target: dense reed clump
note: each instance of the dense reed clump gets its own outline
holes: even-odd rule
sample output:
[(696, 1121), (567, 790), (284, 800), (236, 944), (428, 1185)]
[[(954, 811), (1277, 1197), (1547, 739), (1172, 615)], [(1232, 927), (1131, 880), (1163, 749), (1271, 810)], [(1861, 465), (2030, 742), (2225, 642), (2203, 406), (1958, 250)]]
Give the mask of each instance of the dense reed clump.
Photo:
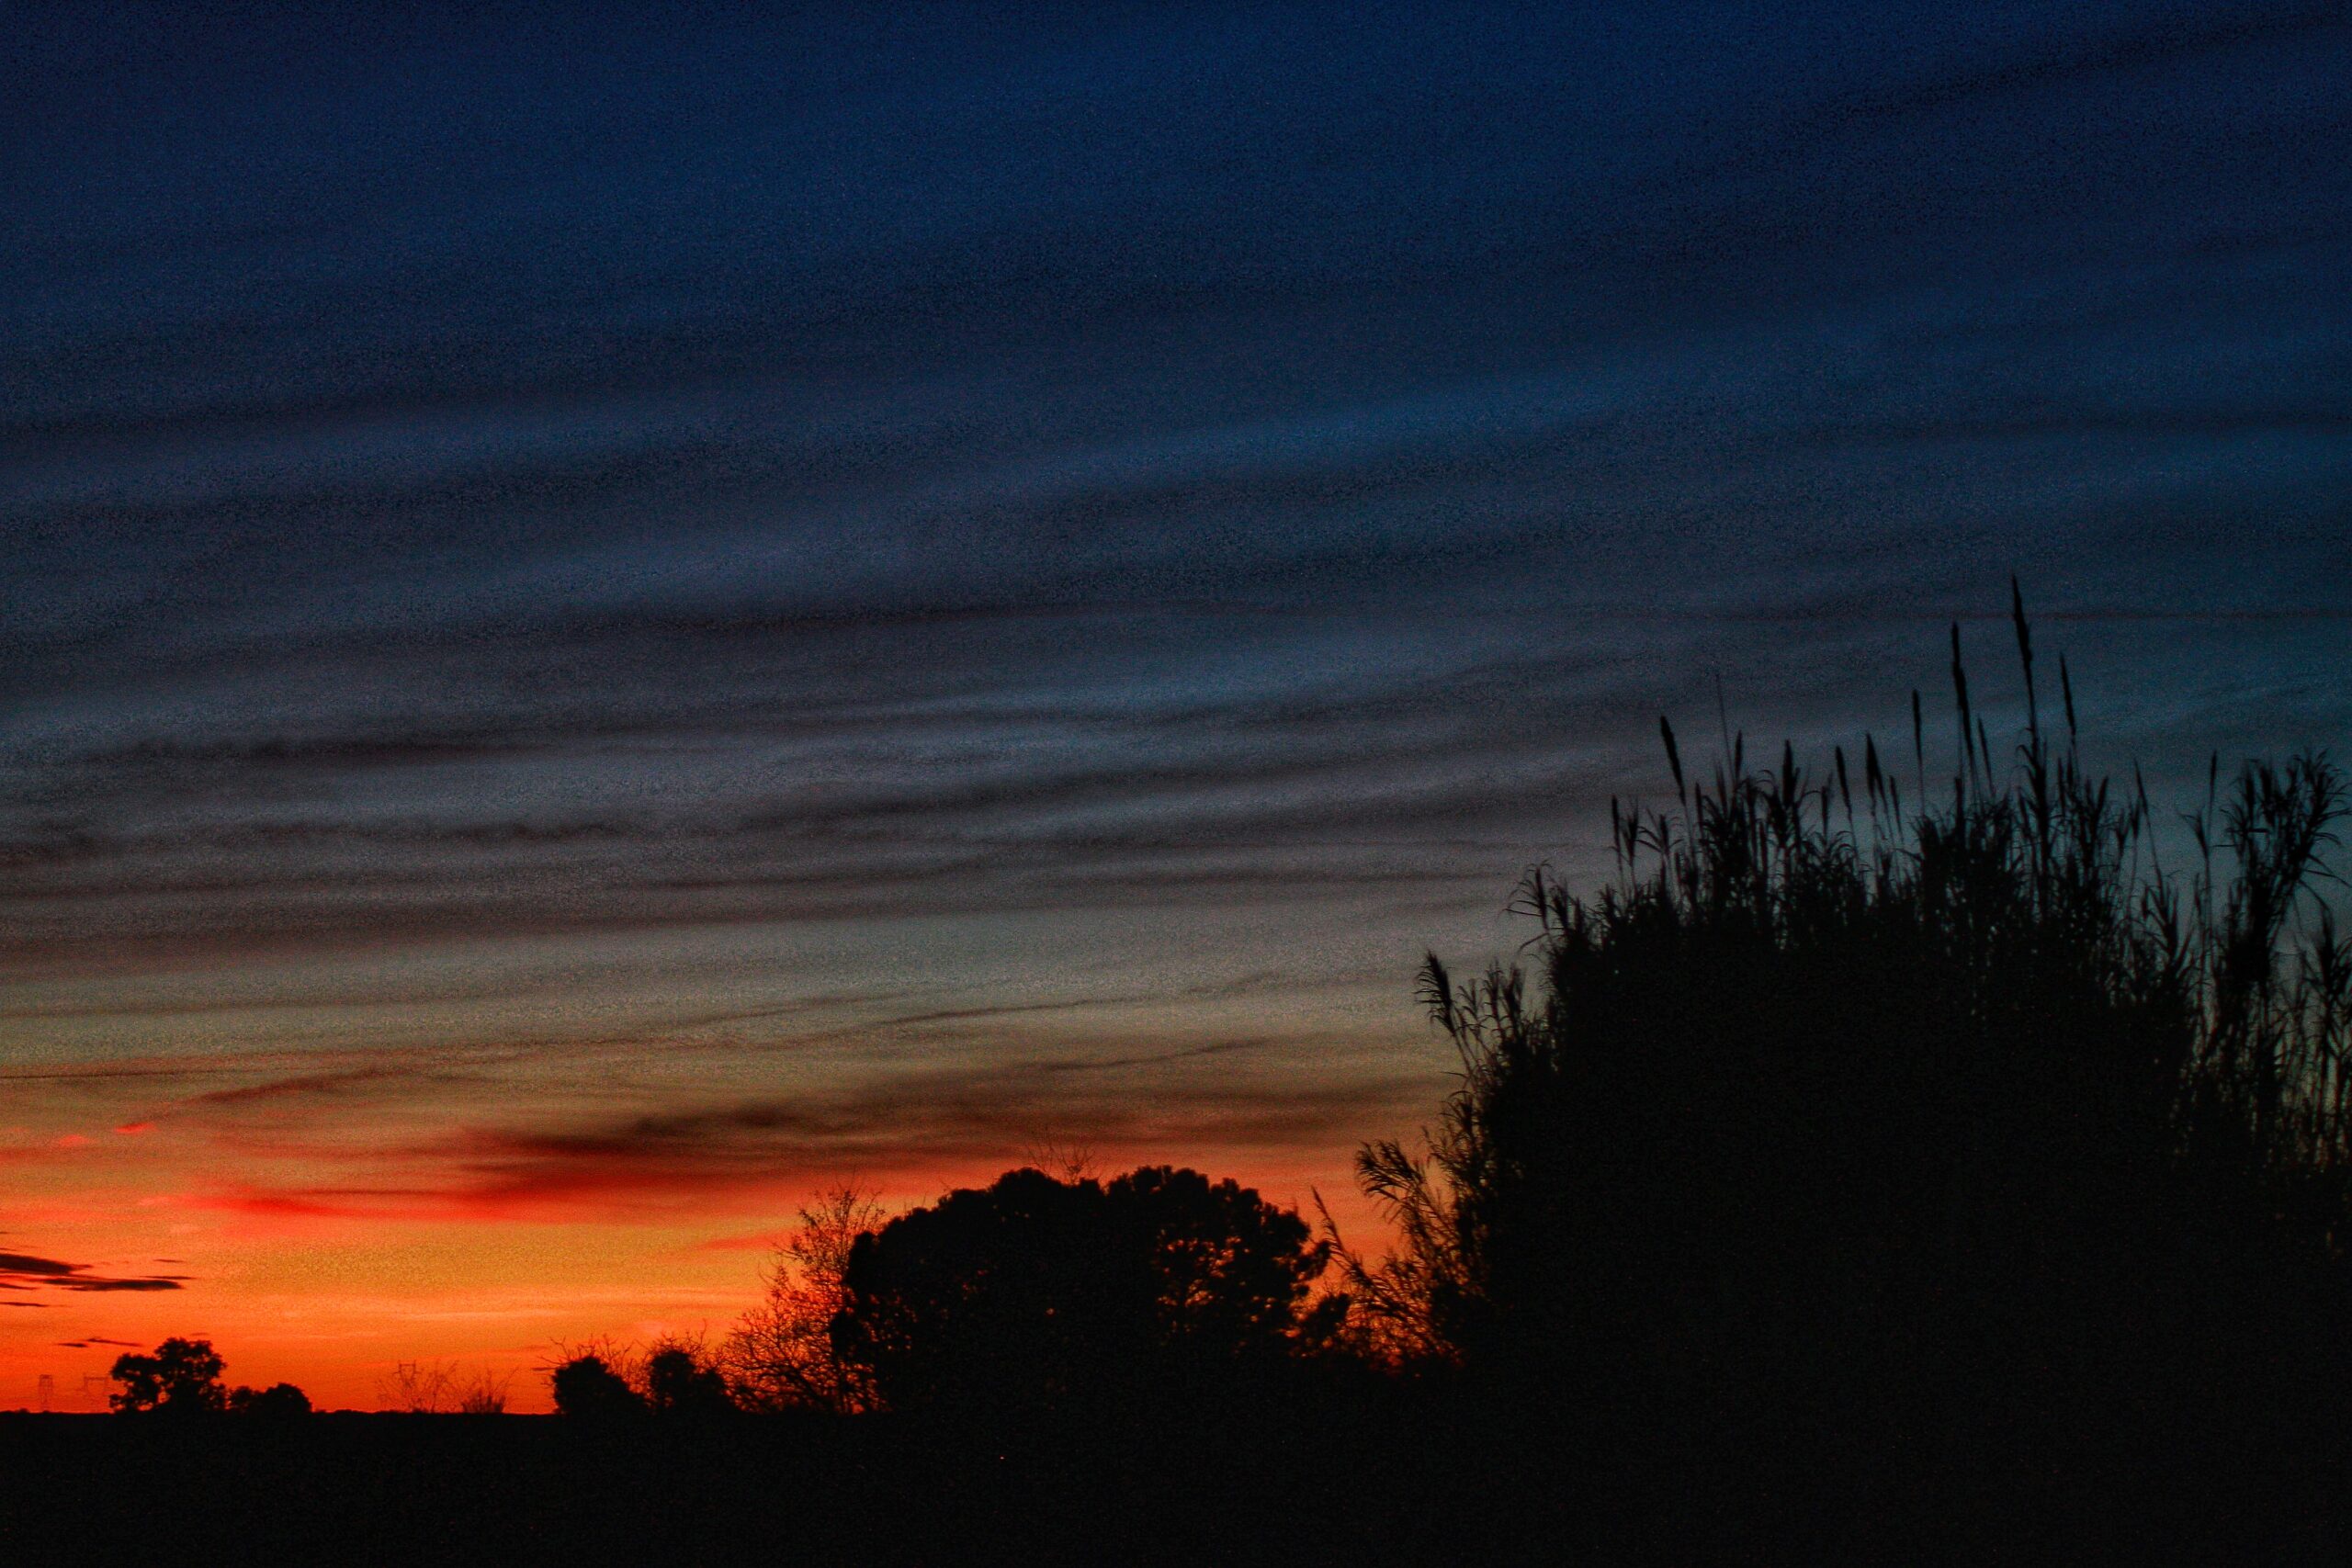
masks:
[(2012, 1507), (2072, 1488), (2158, 1490), (2182, 1466), (2278, 1484), (2344, 1457), (2306, 1444), (2352, 1384), (2341, 1342), (2352, 1318), (2343, 1237), (2352, 1211), (2352, 1091), (2345, 1069), (2352, 951), (2320, 897), (2345, 802), (2343, 775), (2321, 756), (2245, 767), (2187, 821), (2200, 858), (2185, 876), (2162, 869), (2145, 787), (2118, 788), (2080, 765), (2071, 681), (2060, 663), (2064, 741), (2042, 721), (2030, 625), (2012, 600), (2028, 706), (2024, 737), (2004, 759), (1972, 704), (1955, 626), (1956, 766), (1934, 783), (1916, 693), (1909, 795), (1874, 739), (1814, 773), (1783, 747), (1778, 769), (1750, 770), (1736, 739), (1710, 783), (1688, 776), (1672, 728), (1660, 721), (1676, 799), (1666, 810), (1612, 807), (1615, 880), (1586, 895), (1535, 869), (1515, 904), (1539, 923), (1532, 967), (1496, 965), (1464, 983), (1430, 957), (1420, 994), (1461, 1054), (1462, 1078), (1421, 1150), (1385, 1141), (1361, 1152), (1360, 1179), (1396, 1218), (1403, 1245), (1385, 1265), (1347, 1258), (1356, 1296), (1399, 1354), (1447, 1367), (1542, 1434), (1606, 1464), (1698, 1464), (1724, 1475), (1803, 1464), (1843, 1499), (1976, 1490)]

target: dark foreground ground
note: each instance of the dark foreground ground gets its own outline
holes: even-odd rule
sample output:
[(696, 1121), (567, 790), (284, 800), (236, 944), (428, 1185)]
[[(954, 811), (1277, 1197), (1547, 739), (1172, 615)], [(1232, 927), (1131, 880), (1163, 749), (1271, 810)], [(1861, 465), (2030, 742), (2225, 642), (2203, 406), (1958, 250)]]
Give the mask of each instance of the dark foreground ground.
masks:
[(648, 1421), (604, 1431), (558, 1418), (323, 1415), (285, 1421), (0, 1415), (0, 1563), (62, 1562), (707, 1562), (852, 1563), (1275, 1562), (1292, 1563), (1432, 1561), (1452, 1555), (1424, 1530), (1426, 1486), (1410, 1481), (1413, 1455), (1378, 1456), (1362, 1442), (1240, 1429), (1219, 1440), (1156, 1434), (924, 1429), (876, 1418), (845, 1421), (747, 1418), (707, 1427)]
[(2203, 1465), (2168, 1475), (2064, 1447), (2018, 1449), (1999, 1466), (1909, 1471), (1912, 1481), (1871, 1481), (1866, 1461), (1829, 1464), (1804, 1440), (1747, 1446), (1738, 1460), (1663, 1467), (1560, 1453), (1443, 1408), (1404, 1403), (1373, 1411), (1278, 1412), (1170, 1426), (1128, 1417), (1091, 1426), (962, 1427), (890, 1420), (744, 1418), (707, 1426), (650, 1420), (606, 1430), (560, 1418), (325, 1415), (283, 1421), (0, 1415), (0, 1564), (71, 1562), (1028, 1564), (1835, 1562), (2343, 1561), (2342, 1478), (2256, 1467), (2245, 1483), (2217, 1484)]

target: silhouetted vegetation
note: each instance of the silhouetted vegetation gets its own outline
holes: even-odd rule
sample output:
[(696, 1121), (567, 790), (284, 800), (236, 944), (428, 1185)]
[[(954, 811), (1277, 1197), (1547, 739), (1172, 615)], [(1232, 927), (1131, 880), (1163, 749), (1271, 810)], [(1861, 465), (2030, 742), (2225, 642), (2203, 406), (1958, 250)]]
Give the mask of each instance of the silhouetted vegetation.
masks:
[(2020, 607), (2014, 628), (2026, 683), (2027, 731), (2006, 762), (1973, 710), (1955, 627), (1956, 764), (1929, 807), (1924, 721), (1915, 716), (1912, 807), (1874, 737), (1825, 770), (1747, 771), (1737, 738), (1710, 784), (1688, 778), (1671, 726), (1661, 730), (1676, 797), (1659, 811), (1612, 807), (1618, 875), (1589, 896), (1531, 872), (1517, 904), (1539, 927), (1529, 966), (1496, 966), (1464, 983), (1430, 957), (1422, 1000), (1461, 1054), (1462, 1080), (1421, 1148), (1378, 1142), (1360, 1156), (1363, 1185), (1395, 1214), (1404, 1243), (1396, 1258), (1346, 1266), (1380, 1339), (1404, 1360), (1447, 1368), (1517, 1451), (1564, 1478), (1608, 1473), (1713, 1492), (1704, 1516), (1666, 1506), (1654, 1523), (1723, 1539), (1794, 1516), (1836, 1531), (1933, 1518), (1945, 1542), (2014, 1549), (2027, 1526), (2120, 1512), (2181, 1542), (2216, 1526), (2239, 1545), (2293, 1541), (2339, 1496), (2347, 1371), (2346, 997), (2352, 955), (2313, 889), (2345, 803), (2342, 776), (2322, 758), (2246, 766), (2188, 821), (2200, 861), (2185, 878), (2159, 869), (2147, 795), (2089, 776), (2078, 762), (2072, 687), (2061, 664), (2062, 741), (2042, 723), (2030, 630)]
[(549, 1374), (556, 1413), (577, 1419), (607, 1422), (647, 1415), (649, 1407), (645, 1399), (603, 1356), (591, 1353), (570, 1358)]
[(593, 1423), (623, 1421), (646, 1416), (678, 1420), (710, 1419), (741, 1413), (727, 1376), (698, 1338), (674, 1336), (662, 1338), (641, 1351), (601, 1341), (562, 1354), (548, 1373), (557, 1413)]
[(986, 1190), (960, 1190), (854, 1239), (843, 1274), (843, 1303), (831, 1328), (842, 1359), (864, 1371), (881, 1404), (900, 1411), (943, 1404), (968, 1409), (1032, 1411), (1228, 1390), (1278, 1372), (1282, 1362), (1329, 1339), (1344, 1302), (1309, 1309), (1306, 1298), (1329, 1255), (1296, 1213), (1269, 1205), (1253, 1190), (1188, 1169), (1148, 1166), (1105, 1183), (1088, 1178), (1062, 1180), (1028, 1168), (1008, 1173)]
[[(1611, 807), (1615, 876), (1582, 892), (1537, 868), (1515, 900), (1534, 931), (1521, 959), (1463, 980), (1430, 956), (1419, 997), (1460, 1057), (1461, 1079), (1419, 1142), (1368, 1145), (1359, 1176), (1396, 1222), (1393, 1254), (1366, 1258), (1238, 1183), (1161, 1165), (1105, 1179), (1022, 1168), (893, 1217), (848, 1187), (803, 1210), (758, 1305), (714, 1351), (695, 1338), (573, 1347), (549, 1371), (560, 1423), (471, 1423), (513, 1475), (542, 1560), (659, 1551), (842, 1560), (1475, 1562), (1543, 1550), (1609, 1561), (1767, 1555), (1984, 1561), (2094, 1551), (2233, 1558), (2329, 1555), (2344, 1540), (2352, 1331), (2352, 950), (2325, 899), (2346, 783), (2323, 756), (2209, 772), (2203, 806), (2180, 820), (2186, 869), (2163, 864), (2164, 818), (2147, 796), (2084, 767), (2068, 672), (2045, 694), (2021, 604), (2013, 619), (2026, 719), (2007, 749), (1974, 707), (1955, 628), (1951, 766), (1931, 773), (1927, 705), (1914, 694), (1908, 745), (1751, 769), (1738, 736), (1702, 781), (1661, 720), (1669, 803)], [(115, 1365), (125, 1411), (307, 1411), (298, 1389), (226, 1392), (209, 1344), (175, 1339)], [(450, 1409), (455, 1373), (403, 1367), (402, 1408)], [(658, 1455), (661, 1510), (628, 1506), (647, 1455)], [(452, 1462), (444, 1477), (491, 1518), (496, 1495)]]
[(268, 1418), (279, 1418), (310, 1415), (312, 1408), (308, 1395), (296, 1385), (282, 1382), (259, 1390), (240, 1386), (230, 1391), (224, 1405), (229, 1413)]
[(852, 1247), (862, 1235), (879, 1228), (888, 1216), (871, 1196), (845, 1185), (799, 1211), (800, 1226), (776, 1252), (762, 1303), (744, 1317), (721, 1348), (720, 1359), (739, 1401), (750, 1409), (772, 1413), (798, 1410), (850, 1415), (876, 1409), (878, 1399), (866, 1367), (843, 1354), (832, 1326), (848, 1303), (846, 1277)]
[(687, 1419), (708, 1419), (735, 1414), (739, 1411), (723, 1373), (705, 1360), (696, 1346), (671, 1342), (656, 1348), (646, 1359), (644, 1401), (654, 1415)]
[(281, 1417), (310, 1414), (311, 1404), (302, 1390), (284, 1382), (259, 1391), (242, 1385), (230, 1389), (220, 1382), (226, 1364), (209, 1340), (168, 1337), (151, 1353), (127, 1353), (116, 1359), (110, 1372), (118, 1387), (108, 1402), (117, 1413), (186, 1416), (224, 1413), (268, 1417)]
[(510, 1378), (484, 1368), (458, 1383), (456, 1398), (458, 1413), (473, 1416), (501, 1415), (505, 1412), (509, 1396)]

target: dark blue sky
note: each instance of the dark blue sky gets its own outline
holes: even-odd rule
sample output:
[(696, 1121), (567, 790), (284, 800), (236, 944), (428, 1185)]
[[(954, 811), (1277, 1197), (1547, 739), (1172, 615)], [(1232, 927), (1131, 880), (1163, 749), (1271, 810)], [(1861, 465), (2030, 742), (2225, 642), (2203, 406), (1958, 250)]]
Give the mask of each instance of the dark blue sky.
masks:
[(1342, 1168), (1351, 1140), (1419, 1114), (1444, 1066), (1407, 995), (1423, 943), (1472, 957), (1517, 937), (1495, 912), (1528, 860), (1593, 867), (1611, 792), (1657, 788), (1656, 714), (1711, 734), (1719, 686), (1734, 724), (1808, 742), (1901, 729), (1911, 686), (1939, 690), (1945, 618), (1967, 615), (1997, 705), (2012, 570), (2075, 666), (2098, 756), (2201, 779), (2204, 756), (2346, 741), (2352, 513), (2352, 25), (2343, 6), (2139, 4), (1404, 7), (589, 8), (11, 6), (0, 96), (0, 1011), (8, 1068), (65, 1074), (24, 1124), (155, 1113), (239, 1150), (259, 1109), (327, 1097), (353, 1119), (304, 1168), (462, 1146), (425, 1184), (561, 1182), (578, 1128), (636, 1127), (664, 1173), (887, 1162), (891, 1141), (978, 1164), (1058, 1128), (1182, 1156), (1217, 1140)]

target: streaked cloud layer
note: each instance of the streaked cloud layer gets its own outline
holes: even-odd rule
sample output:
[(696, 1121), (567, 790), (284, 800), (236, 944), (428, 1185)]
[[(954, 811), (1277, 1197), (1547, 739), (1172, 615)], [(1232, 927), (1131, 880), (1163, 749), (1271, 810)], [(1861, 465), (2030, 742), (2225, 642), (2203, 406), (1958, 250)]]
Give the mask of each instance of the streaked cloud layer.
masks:
[[(1476, 955), (1518, 940), (1497, 908), (1523, 863), (1594, 866), (1610, 793), (1657, 787), (1656, 713), (1812, 739), (1905, 725), (1908, 689), (1937, 686), (1945, 617), (1999, 618), (2014, 570), (2073, 661), (2097, 746), (2178, 779), (2227, 752), (2346, 741), (2352, 177), (2341, 96), (2352, 36), (2336, 6), (2011, 4), (1949, 14), (1893, 7), (1146, 8), (750, 19), (732, 10), (380, 17), (263, 9), (23, 16), (6, 85), (23, 154), (0, 164), (0, 1169), (10, 1256), (137, 1259), (0, 1281), (187, 1280), (153, 1300), (44, 1286), (51, 1311), (0, 1314), (0, 1404), (57, 1348), (196, 1319), (347, 1399), (399, 1345), (520, 1359), (550, 1337), (728, 1313), (752, 1280), (738, 1238), (853, 1170), (911, 1197), (1047, 1145), (1224, 1164), (1295, 1198), (1341, 1186), (1351, 1144), (1423, 1116), (1445, 1070), (1406, 992), (1424, 944)], [(1999, 626), (1972, 629), (1998, 697)]]

